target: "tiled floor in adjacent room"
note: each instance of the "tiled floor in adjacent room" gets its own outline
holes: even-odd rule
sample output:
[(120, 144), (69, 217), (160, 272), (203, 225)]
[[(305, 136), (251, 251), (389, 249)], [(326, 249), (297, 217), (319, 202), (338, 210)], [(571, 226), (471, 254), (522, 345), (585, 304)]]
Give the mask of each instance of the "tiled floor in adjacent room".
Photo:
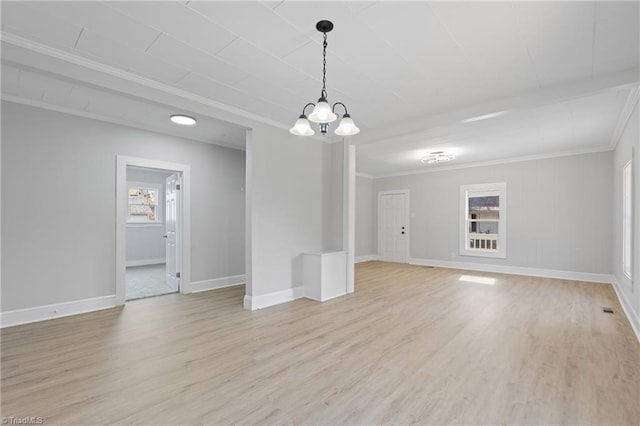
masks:
[(175, 289), (171, 288), (166, 282), (165, 272), (166, 268), (165, 264), (152, 265), (129, 267), (126, 268), (126, 300), (132, 300), (176, 292)]

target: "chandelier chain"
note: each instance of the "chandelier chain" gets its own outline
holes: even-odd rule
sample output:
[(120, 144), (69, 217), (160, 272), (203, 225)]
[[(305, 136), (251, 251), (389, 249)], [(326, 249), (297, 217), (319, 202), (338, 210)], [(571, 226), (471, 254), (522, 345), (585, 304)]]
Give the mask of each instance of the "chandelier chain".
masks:
[(325, 31), (324, 35), (323, 50), (323, 87), (321, 93), (322, 98), (326, 98), (327, 97), (326, 86), (326, 49), (328, 44), (327, 43), (327, 34)]

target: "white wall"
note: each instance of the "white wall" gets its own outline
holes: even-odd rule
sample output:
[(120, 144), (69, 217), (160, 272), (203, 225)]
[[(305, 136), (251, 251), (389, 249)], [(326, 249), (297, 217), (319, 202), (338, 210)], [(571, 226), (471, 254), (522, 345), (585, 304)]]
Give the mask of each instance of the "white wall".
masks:
[(374, 202), (373, 191), (373, 180), (366, 177), (356, 176), (356, 202), (355, 206), (356, 210), (356, 246), (355, 255), (360, 256), (375, 255), (377, 251), (373, 238), (376, 232), (377, 225), (374, 221), (374, 210), (376, 206)]
[(247, 267), (247, 295), (254, 298), (271, 293), (292, 291), (296, 287), (302, 286), (302, 253), (321, 250), (323, 246), (323, 226), (324, 220), (323, 196), (324, 170), (323, 159), (327, 148), (317, 139), (295, 137), (284, 130), (263, 126), (253, 128), (247, 143), (247, 194), (247, 229), (251, 229), (251, 239), (247, 243), (249, 253), (246, 257), (250, 263)]
[[(411, 204), (410, 258), (503, 265), (588, 273), (611, 274), (611, 152), (598, 153), (435, 172), (373, 180), (374, 196), (380, 191), (398, 189), (409, 189)], [(507, 259), (459, 256), (459, 185), (506, 182), (508, 203), (507, 233)], [(377, 224), (377, 209), (374, 209), (373, 221)], [(374, 236), (374, 245), (378, 239)]]
[[(632, 321), (640, 339), (640, 279), (640, 226), (640, 130), (640, 108), (637, 103), (613, 154), (612, 168), (613, 190), (613, 207), (612, 228), (613, 244), (612, 269), (617, 281), (617, 289)], [(632, 148), (635, 148), (635, 161), (633, 165), (635, 206), (634, 215), (635, 220), (634, 245), (635, 252), (634, 256), (633, 271), (635, 278), (632, 283), (625, 275), (622, 270), (622, 168), (632, 157)]]
[(329, 144), (323, 144), (323, 193), (322, 197), (323, 213), (323, 242), (322, 249), (325, 251), (339, 251), (343, 250), (343, 231), (345, 230), (343, 220), (343, 211), (344, 181), (345, 177), (344, 172), (344, 156), (345, 142), (341, 141)]
[(115, 190), (116, 154), (190, 164), (192, 178), (191, 237), (192, 280), (197, 281), (244, 274), (244, 174), (243, 155), (241, 151), (30, 107), (4, 102), (2, 106), (2, 295), (2, 311), (32, 307), (115, 294)]
[(173, 172), (160, 171), (149, 169), (137, 169), (129, 167), (127, 170), (127, 181), (131, 182), (156, 184), (161, 186), (158, 202), (160, 209), (160, 218), (161, 222), (157, 224), (134, 224), (128, 223), (126, 229), (126, 259), (127, 263), (143, 264), (144, 261), (152, 261), (165, 258), (165, 212), (164, 206), (165, 186), (166, 178)]

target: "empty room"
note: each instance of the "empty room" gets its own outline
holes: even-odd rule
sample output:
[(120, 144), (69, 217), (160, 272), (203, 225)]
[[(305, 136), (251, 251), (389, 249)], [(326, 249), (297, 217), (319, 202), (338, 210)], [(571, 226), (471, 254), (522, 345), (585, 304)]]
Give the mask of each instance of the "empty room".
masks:
[(1, 84), (0, 420), (4, 424), (106, 425), (115, 424), (280, 424), (333, 425), (420, 424), (640, 425), (640, 1), (501, 2), (389, 1), (1, 1)]

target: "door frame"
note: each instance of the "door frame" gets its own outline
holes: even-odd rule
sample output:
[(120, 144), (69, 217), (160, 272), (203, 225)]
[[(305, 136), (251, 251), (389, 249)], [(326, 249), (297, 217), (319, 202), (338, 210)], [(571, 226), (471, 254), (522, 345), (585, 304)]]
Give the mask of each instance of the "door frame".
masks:
[(177, 172), (181, 174), (181, 185), (178, 209), (181, 209), (180, 219), (182, 223), (177, 225), (177, 239), (176, 246), (177, 268), (181, 274), (179, 285), (179, 291), (184, 294), (191, 293), (191, 267), (190, 250), (191, 246), (190, 201), (190, 165), (135, 157), (116, 155), (116, 250), (115, 257), (116, 279), (116, 305), (124, 305), (126, 301), (126, 245), (127, 189), (126, 170), (128, 166), (132, 166)]
[(379, 191), (377, 195), (377, 248), (378, 246), (377, 255), (379, 260), (383, 260), (381, 254), (382, 227), (381, 218), (381, 196), (388, 195), (401, 194), (405, 196), (405, 237), (405, 257), (403, 263), (409, 263), (410, 255), (409, 249), (410, 249), (411, 226), (410, 221), (410, 189), (402, 189), (400, 190), (395, 190)]

